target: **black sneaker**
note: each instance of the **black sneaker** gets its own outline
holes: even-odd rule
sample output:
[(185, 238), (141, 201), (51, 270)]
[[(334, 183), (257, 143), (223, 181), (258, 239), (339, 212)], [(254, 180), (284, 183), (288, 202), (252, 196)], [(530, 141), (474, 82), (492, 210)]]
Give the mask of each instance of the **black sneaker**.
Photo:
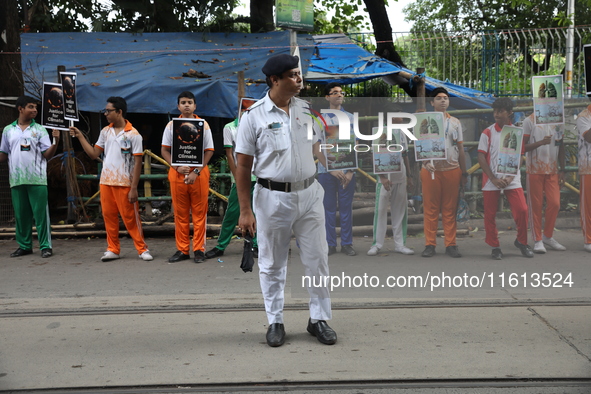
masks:
[(47, 258), (52, 256), (53, 255), (52, 250), (51, 248), (46, 248), (41, 250), (41, 257), (43, 258)]
[(168, 262), (173, 263), (174, 263), (184, 260), (191, 258), (189, 254), (185, 254), (181, 251), (179, 250), (178, 249), (176, 253), (168, 259)]
[(353, 249), (352, 245), (342, 245), (341, 248), (341, 253), (343, 253), (347, 255), (348, 256), (353, 256), (357, 255), (356, 251)]
[(206, 261), (205, 253), (202, 251), (195, 251), (194, 254), (195, 252), (194, 262), (197, 263), (202, 263)]
[(491, 255), (492, 259), (497, 260), (502, 260), (503, 256), (503, 254), (500, 248), (493, 248), (492, 251)]
[(427, 245), (421, 255), (423, 257), (432, 257), (436, 254), (435, 247), (434, 245)]
[(224, 254), (224, 250), (222, 250), (216, 247), (213, 248), (205, 253), (205, 258), (208, 259), (209, 259), (221, 256)]
[(462, 257), (461, 253), (460, 253), (457, 245), (454, 245), (446, 247), (446, 254), (454, 258), (458, 258)]
[(525, 244), (527, 245), (522, 244), (516, 239), (514, 243), (514, 244), (521, 252), (524, 257), (533, 258), (534, 256), (534, 254), (532, 249), (529, 245)]
[(337, 249), (336, 246), (329, 246), (328, 249), (328, 256), (332, 255), (333, 254), (337, 253)]

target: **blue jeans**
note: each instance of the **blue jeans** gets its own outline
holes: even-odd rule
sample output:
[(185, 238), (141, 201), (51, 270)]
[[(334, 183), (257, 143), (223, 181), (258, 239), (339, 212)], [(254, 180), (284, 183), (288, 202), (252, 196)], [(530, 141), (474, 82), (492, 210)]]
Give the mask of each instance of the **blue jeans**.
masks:
[(323, 203), (325, 211), (325, 218), (326, 234), (328, 246), (337, 246), (336, 225), (336, 214), (337, 208), (340, 213), (340, 221), (341, 229), (340, 233), (341, 239), (341, 246), (346, 245), (352, 245), (352, 203), (356, 185), (355, 174), (344, 190), (338, 179), (328, 173), (319, 173), (318, 180), (323, 187), (325, 192)]

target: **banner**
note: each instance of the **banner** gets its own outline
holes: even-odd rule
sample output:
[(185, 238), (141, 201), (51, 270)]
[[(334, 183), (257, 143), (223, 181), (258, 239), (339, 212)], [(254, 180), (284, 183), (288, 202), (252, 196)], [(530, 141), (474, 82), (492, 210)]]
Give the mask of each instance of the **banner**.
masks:
[(563, 81), (562, 75), (555, 75), (553, 76), (536, 76), (532, 77), (533, 106), (534, 106), (534, 123), (537, 125), (564, 124), (564, 104)]
[(41, 123), (44, 127), (61, 130), (69, 130), (69, 126), (64, 117), (64, 101), (62, 85), (57, 83), (43, 82), (42, 99)]
[(519, 174), (520, 168), (522, 147), (523, 143), (523, 129), (519, 127), (505, 125), (501, 131), (500, 142), (501, 140), (497, 169), (497, 173), (503, 175), (515, 176)]
[(77, 74), (72, 72), (60, 72), (60, 75), (62, 83), (62, 88), (64, 100), (63, 99), (64, 109), (64, 117), (66, 120), (77, 121), (79, 120), (78, 113), (76, 91), (76, 82)]
[(204, 119), (184, 118), (173, 118), (173, 135), (171, 151), (171, 165), (177, 165), (202, 167), (203, 163), (204, 147), (203, 148)]
[[(388, 141), (386, 136), (384, 133), (379, 140), (379, 144), (373, 146), (373, 174), (398, 173), (402, 172), (402, 152), (407, 149), (406, 139), (399, 128), (392, 131), (392, 140)], [(372, 130), (373, 135), (377, 133), (379, 127), (374, 127)]]
[(447, 156), (445, 140), (445, 132), (443, 126), (443, 113), (439, 112), (422, 112), (414, 114), (417, 120), (417, 125), (413, 128), (414, 136), (418, 139), (415, 143), (415, 159), (418, 161), (433, 160), (444, 160)]
[(276, 0), (276, 26), (291, 29), (305, 31), (314, 31), (314, 9), (313, 0)]

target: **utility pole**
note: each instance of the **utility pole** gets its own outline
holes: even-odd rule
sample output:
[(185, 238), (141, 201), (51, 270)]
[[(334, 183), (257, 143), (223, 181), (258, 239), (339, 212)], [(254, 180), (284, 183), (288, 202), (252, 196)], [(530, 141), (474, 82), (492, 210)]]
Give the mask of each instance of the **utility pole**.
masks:
[(575, 5), (574, 0), (568, 0), (567, 11), (567, 17), (569, 20), (569, 25), (567, 31), (567, 39), (566, 62), (565, 72), (566, 98), (569, 99), (572, 97), (573, 83), (572, 85), (573, 79), (574, 53), (574, 27), (575, 19), (574, 21)]

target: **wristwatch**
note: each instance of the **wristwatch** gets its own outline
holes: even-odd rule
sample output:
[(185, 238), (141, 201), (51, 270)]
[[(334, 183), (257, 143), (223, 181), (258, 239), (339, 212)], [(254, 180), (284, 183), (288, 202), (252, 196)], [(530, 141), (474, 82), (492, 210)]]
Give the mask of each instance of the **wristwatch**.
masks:
[(195, 173), (198, 177), (200, 174), (200, 170), (199, 168), (195, 168), (193, 171), (193, 173)]

